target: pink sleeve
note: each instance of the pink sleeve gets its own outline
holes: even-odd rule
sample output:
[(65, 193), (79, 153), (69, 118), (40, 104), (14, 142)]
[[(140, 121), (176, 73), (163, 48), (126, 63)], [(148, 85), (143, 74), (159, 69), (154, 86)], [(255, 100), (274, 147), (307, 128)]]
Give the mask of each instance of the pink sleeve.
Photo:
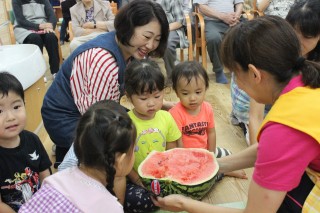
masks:
[(263, 187), (271, 190), (284, 191), (289, 191), (298, 186), (301, 178), (306, 168), (314, 161), (319, 160), (320, 147), (317, 141), (316, 141), (310, 136), (302, 132), (281, 124), (269, 122), (264, 128), (261, 134), (258, 149), (257, 160), (256, 160), (253, 178), (256, 183)]
[(73, 62), (72, 73), (70, 79), (70, 84), (72, 93), (76, 104), (81, 114), (82, 114), (94, 103), (101, 100), (110, 100), (119, 101), (120, 93), (118, 83), (118, 67), (115, 58), (107, 51), (101, 48), (93, 48), (95, 49), (90, 49), (82, 53), (75, 58)]

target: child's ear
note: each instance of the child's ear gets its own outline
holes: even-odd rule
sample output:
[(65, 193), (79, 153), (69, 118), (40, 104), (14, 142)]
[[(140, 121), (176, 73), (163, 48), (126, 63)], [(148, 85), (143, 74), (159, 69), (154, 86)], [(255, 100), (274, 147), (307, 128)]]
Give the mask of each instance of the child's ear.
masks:
[(125, 162), (126, 156), (128, 154), (124, 153), (117, 153), (116, 156), (115, 162), (115, 166), (117, 169), (117, 170), (121, 169), (120, 170), (124, 167), (122, 166), (126, 166), (124, 164), (128, 162)]
[(260, 83), (261, 82), (262, 74), (261, 76), (261, 71), (252, 64), (250, 64), (248, 65), (249, 71), (249, 76), (253, 78), (253, 79), (256, 83)]

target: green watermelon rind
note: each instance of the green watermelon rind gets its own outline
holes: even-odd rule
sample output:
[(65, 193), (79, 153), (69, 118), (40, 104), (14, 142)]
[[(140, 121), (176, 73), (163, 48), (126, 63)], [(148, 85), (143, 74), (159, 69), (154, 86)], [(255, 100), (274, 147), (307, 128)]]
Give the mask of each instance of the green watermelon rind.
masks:
[[(152, 151), (148, 156), (140, 165), (138, 169), (138, 172), (146, 188), (151, 191), (151, 184), (153, 180), (158, 180), (161, 188), (161, 192), (159, 196), (163, 197), (172, 194), (181, 194), (197, 200), (202, 199), (210, 190), (215, 183), (216, 178), (215, 177), (219, 170), (219, 166), (213, 153), (208, 151), (204, 149), (194, 148), (188, 148), (189, 151), (198, 151), (205, 152), (208, 154), (213, 156), (214, 162), (216, 168), (212, 174), (208, 178), (204, 180), (200, 183), (195, 183), (187, 185), (183, 185), (179, 183), (175, 180), (170, 180), (170, 178), (165, 178), (155, 179), (154, 177), (145, 175), (142, 174), (141, 169), (144, 161), (145, 161), (149, 158), (154, 154), (159, 151)], [(174, 148), (165, 152), (170, 152), (179, 149), (185, 149), (183, 148)]]

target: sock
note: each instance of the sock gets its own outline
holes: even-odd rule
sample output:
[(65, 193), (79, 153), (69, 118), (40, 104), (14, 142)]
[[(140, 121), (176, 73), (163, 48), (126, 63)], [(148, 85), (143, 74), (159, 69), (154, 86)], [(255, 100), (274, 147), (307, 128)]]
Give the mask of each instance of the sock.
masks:
[(233, 153), (229, 150), (224, 148), (218, 147), (216, 147), (215, 153), (215, 157), (218, 158), (224, 157), (232, 154)]

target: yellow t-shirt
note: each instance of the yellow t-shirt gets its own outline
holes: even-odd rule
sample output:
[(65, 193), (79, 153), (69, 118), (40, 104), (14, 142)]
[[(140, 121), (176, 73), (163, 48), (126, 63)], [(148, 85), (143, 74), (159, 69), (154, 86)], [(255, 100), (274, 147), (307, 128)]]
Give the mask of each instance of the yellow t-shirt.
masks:
[(172, 142), (177, 140), (181, 137), (181, 133), (178, 128), (174, 120), (168, 111), (161, 110), (156, 113), (154, 118), (150, 120), (142, 120), (136, 117), (132, 110), (128, 113), (135, 125), (137, 130), (137, 135), (135, 151), (135, 157), (134, 170), (137, 171), (140, 164), (147, 156), (150, 152), (154, 150), (161, 151), (166, 151), (166, 142)]

